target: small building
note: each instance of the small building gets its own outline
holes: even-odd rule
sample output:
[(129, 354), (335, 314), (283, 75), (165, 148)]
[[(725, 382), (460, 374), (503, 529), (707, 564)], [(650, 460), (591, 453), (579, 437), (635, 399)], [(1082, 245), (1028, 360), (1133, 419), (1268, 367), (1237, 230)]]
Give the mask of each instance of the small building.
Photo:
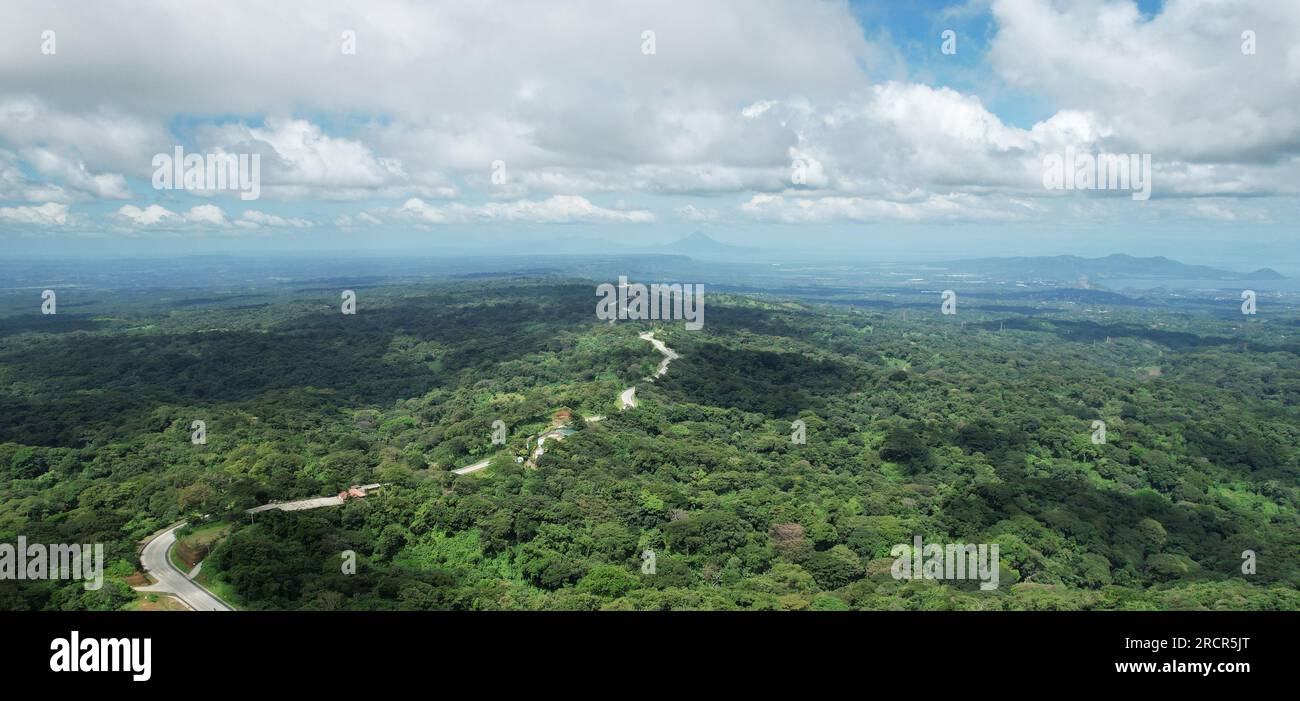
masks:
[(345, 501), (350, 498), (362, 498), (366, 496), (371, 489), (377, 488), (381, 485), (374, 484), (364, 486), (352, 485), (346, 490), (338, 493), (338, 497), (340, 501)]

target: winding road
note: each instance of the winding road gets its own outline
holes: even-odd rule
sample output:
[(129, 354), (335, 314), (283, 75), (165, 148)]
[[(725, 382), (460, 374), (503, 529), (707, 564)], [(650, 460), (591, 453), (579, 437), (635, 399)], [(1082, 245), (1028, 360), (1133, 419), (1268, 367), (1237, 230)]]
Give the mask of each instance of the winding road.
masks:
[(656, 373), (651, 379), (665, 375), (671, 361), (681, 358), (678, 354), (670, 348), (662, 341), (654, 338), (654, 332), (644, 332), (638, 335), (641, 339), (650, 341), (655, 348), (666, 357), (660, 364)]
[[(654, 375), (645, 379), (651, 382), (667, 373), (669, 364), (681, 356), (670, 348), (662, 341), (654, 338), (654, 332), (641, 332), (638, 337), (644, 340), (650, 341), (655, 348), (665, 356)], [(634, 386), (623, 391), (620, 395), (621, 411), (636, 407), (637, 403), (635, 395), (636, 387)]]
[[(133, 587), (136, 591), (169, 594), (174, 596), (191, 609), (199, 611), (230, 611), (234, 609), (192, 579), (200, 570), (202, 563), (197, 564), (189, 576), (182, 572), (172, 563), (168, 554), (176, 542), (175, 531), (186, 524), (181, 522), (155, 534), (145, 545), (141, 552), (142, 568), (155, 579), (155, 584)], [(248, 509), (245, 512), (251, 514), (271, 510), (295, 511), (341, 505), (346, 501), (335, 495), (287, 502), (275, 502)], [(363, 486), (364, 491), (371, 492), (384, 486), (381, 482)], [(485, 461), (478, 466), (469, 466), (480, 470), (487, 465)]]
[[(175, 531), (186, 524), (182, 522), (154, 535), (145, 545), (141, 553), (141, 562), (144, 570), (156, 580), (154, 584), (132, 588), (137, 591), (169, 594), (176, 597), (194, 611), (230, 611), (235, 610), (174, 566), (168, 555), (176, 540)], [(319, 508), (343, 504), (337, 495), (289, 502), (267, 504), (247, 510), (250, 514), (275, 509), (289, 511)], [(681, 356), (654, 337), (654, 332), (642, 332), (639, 337), (650, 342), (664, 357), (655, 374), (645, 379), (651, 382), (666, 374), (669, 364)], [(637, 407), (634, 385), (620, 393), (621, 410)], [(485, 469), (490, 463), (490, 458), (452, 471), (456, 475), (470, 474)], [(382, 485), (366, 485), (369, 490)], [(192, 574), (199, 572), (197, 566)]]
[[(653, 332), (641, 332), (638, 337), (650, 342), (664, 357), (654, 374), (644, 379), (651, 382), (667, 373), (669, 364), (674, 360), (679, 359), (680, 355), (670, 348), (662, 341), (655, 338)], [(619, 395), (620, 405), (620, 411), (637, 407), (635, 385), (624, 390)], [(486, 459), (468, 466), (452, 470), (453, 474), (460, 475), (470, 474), (484, 469), (490, 464), (490, 459)], [(592, 416), (585, 420), (593, 423), (603, 420), (605, 416)], [(541, 453), (540, 448), (533, 454), (533, 458), (538, 457)]]
[(234, 609), (180, 571), (171, 563), (168, 553), (176, 541), (175, 531), (186, 524), (182, 522), (159, 533), (146, 543), (141, 554), (141, 562), (144, 570), (156, 580), (155, 584), (139, 587), (132, 587), (137, 591), (170, 594), (176, 597), (191, 609), (197, 611), (230, 611)]

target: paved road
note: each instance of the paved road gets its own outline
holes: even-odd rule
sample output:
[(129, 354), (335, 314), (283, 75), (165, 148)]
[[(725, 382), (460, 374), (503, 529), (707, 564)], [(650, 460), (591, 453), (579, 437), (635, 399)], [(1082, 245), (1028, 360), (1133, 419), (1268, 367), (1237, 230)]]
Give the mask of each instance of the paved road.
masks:
[(479, 471), (486, 468), (492, 460), (489, 458), (465, 467), (452, 470), (453, 474), (460, 475), (468, 474)]
[[(642, 332), (638, 336), (644, 340), (650, 341), (655, 348), (666, 357), (661, 361), (655, 374), (647, 379), (652, 382), (657, 378), (666, 374), (670, 363), (681, 356), (670, 348), (662, 341), (654, 338), (654, 332)], [(634, 386), (623, 391), (620, 395), (621, 406), (620, 410), (624, 410), (637, 407), (635, 395), (636, 387)]]
[(341, 505), (345, 502), (336, 496), (321, 497), (287, 502), (276, 502), (263, 505), (246, 510), (247, 513), (257, 513), (270, 510), (295, 511)]
[(662, 376), (666, 374), (669, 364), (680, 357), (677, 353), (670, 348), (662, 341), (654, 338), (654, 332), (644, 332), (638, 335), (641, 339), (650, 341), (655, 348), (666, 357), (662, 360), (654, 377)]
[(136, 591), (165, 593), (174, 595), (193, 610), (200, 611), (229, 611), (233, 609), (177, 569), (170, 561), (168, 553), (176, 541), (175, 530), (186, 524), (182, 522), (158, 534), (146, 544), (141, 554), (141, 561), (144, 569), (157, 581), (154, 585), (135, 587)]
[[(247, 509), (245, 513), (257, 513), (270, 510), (292, 511), (313, 509), (340, 505), (346, 502), (336, 495), (285, 502), (274, 502)], [(367, 492), (371, 492), (385, 485), (381, 483), (365, 485), (361, 488)]]
[[(661, 353), (665, 356), (654, 375), (647, 379), (653, 382), (655, 378), (665, 375), (670, 363), (681, 356), (670, 348), (662, 341), (654, 338), (654, 332), (641, 332), (639, 337), (650, 342)], [(636, 387), (632, 386), (621, 392), (619, 396), (621, 404), (620, 411), (637, 407), (636, 392)], [(454, 474), (459, 475), (470, 474), (484, 469), (491, 463), (488, 459), (465, 467), (452, 470)], [(594, 416), (586, 419), (589, 423), (603, 420), (605, 416)], [(541, 455), (542, 451), (540, 445), (532, 455), (533, 459)], [(528, 465), (532, 464), (530, 459)], [(269, 507), (258, 507), (262, 509)]]

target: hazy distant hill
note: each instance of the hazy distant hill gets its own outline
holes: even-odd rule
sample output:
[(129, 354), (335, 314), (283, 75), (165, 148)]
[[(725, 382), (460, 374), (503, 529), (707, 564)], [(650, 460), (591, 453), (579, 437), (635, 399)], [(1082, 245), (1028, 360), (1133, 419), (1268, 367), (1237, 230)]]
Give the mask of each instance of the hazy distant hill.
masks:
[(696, 257), (710, 257), (717, 258), (734, 256), (757, 252), (759, 250), (750, 248), (722, 243), (701, 232), (695, 232), (686, 237), (665, 245), (660, 251)]
[(947, 265), (955, 271), (1010, 277), (1019, 279), (1076, 280), (1082, 277), (1097, 279), (1125, 277), (1233, 280), (1272, 280), (1285, 279), (1282, 275), (1267, 267), (1246, 274), (1199, 265), (1189, 265), (1164, 257), (1137, 257), (1119, 254), (1098, 258), (1086, 258), (1069, 255), (1046, 257), (997, 257), (956, 261)]

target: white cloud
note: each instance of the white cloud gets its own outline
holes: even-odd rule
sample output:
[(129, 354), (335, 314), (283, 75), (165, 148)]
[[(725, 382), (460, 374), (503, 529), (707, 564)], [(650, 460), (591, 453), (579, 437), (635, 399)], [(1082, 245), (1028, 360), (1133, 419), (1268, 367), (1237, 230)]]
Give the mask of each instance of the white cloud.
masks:
[(334, 225), (340, 228), (350, 228), (365, 225), (380, 225), (384, 222), (377, 217), (367, 212), (361, 212), (355, 215), (342, 214), (335, 218)]
[(82, 161), (76, 161), (45, 148), (29, 148), (22, 152), (23, 159), (42, 175), (53, 178), (57, 178), (65, 185), (98, 198), (113, 199), (126, 199), (133, 196), (123, 176), (115, 173), (91, 174)]
[(65, 204), (51, 202), (35, 206), (0, 207), (0, 220), (13, 224), (43, 227), (52, 227), (69, 225), (72, 219), (69, 213), (69, 207)]
[(143, 208), (128, 204), (121, 207), (116, 214), (118, 220), (138, 228), (153, 227), (160, 225), (168, 228), (189, 226), (210, 227), (225, 227), (230, 225), (222, 209), (216, 205), (208, 204), (197, 205), (182, 213), (174, 212), (154, 203)]
[[(734, 105), (756, 93), (832, 95), (860, 73), (860, 64), (876, 59), (881, 51), (866, 42), (848, 7), (839, 3), (753, 3), (742, 0), (672, 0), (621, 5), (615, 13), (601, 0), (519, 3), (380, 3), (361, 12), (348, 0), (324, 0), (307, 4), (272, 5), (256, 0), (230, 0), (199, 14), (167, 2), (149, 6), (147, 13), (128, 0), (102, 0), (90, 6), (51, 6), (36, 14), (11, 5), (0, 6), (0, 26), (12, 27), (15, 36), (39, 36), (42, 27), (57, 26), (62, 36), (77, 37), (76, 50), (61, 50), (56, 61), (16, 41), (0, 44), (0, 62), (12, 71), (6, 77), (14, 93), (47, 94), (61, 105), (95, 105), (97, 95), (113, 95), (125, 111), (161, 114), (183, 103), (195, 114), (287, 114), (297, 110), (393, 115), (403, 122), (430, 114), (471, 117), (494, 113), (556, 128), (567, 118), (591, 110), (593, 123), (603, 122), (603, 113), (685, 104)], [(641, 31), (654, 27), (661, 49), (653, 57), (641, 54)], [(357, 32), (357, 54), (340, 53), (340, 27)], [(602, 107), (589, 97), (627, 96)], [(541, 113), (556, 111), (549, 121)]]
[[(250, 0), (226, 2), (201, 16), (163, 3), (140, 13), (130, 3), (99, 2), (88, 8), (51, 7), (37, 17), (0, 6), (0, 23), (19, 33), (52, 24), (78, 40), (75, 51), (60, 52), (57, 62), (12, 43), (0, 43), (0, 60), (7, 69), (5, 89), (17, 95), (40, 95), (45, 113), (79, 115), (77, 144), (104, 141), (104, 130), (81, 129), (97, 121), (129, 133), (117, 116), (141, 115), (115, 171), (133, 175), (120, 161), (139, 161), (172, 145), (149, 141), (149, 125), (166, 124), (183, 104), (186, 115), (223, 114), (266, 116), (264, 126), (200, 126), (196, 134), (204, 148), (263, 152), (264, 197), (341, 199), (418, 196), (423, 200), (456, 197), (458, 181), (483, 187), (493, 160), (504, 160), (517, 176), (512, 197), (645, 187), (652, 192), (735, 191), (757, 183), (769, 188), (794, 137), (778, 124), (744, 119), (739, 106), (792, 93), (826, 99), (864, 80), (860, 66), (879, 55), (843, 4), (670, 1), (610, 11), (602, 2), (495, 4), (384, 4), (361, 15), (346, 1), (270, 7)], [(359, 40), (356, 56), (341, 55), (337, 27), (353, 27)], [(640, 53), (641, 32), (653, 24), (663, 49), (652, 57)], [(323, 114), (346, 135), (282, 115)], [(149, 45), (147, 53), (122, 49)]]
[(302, 228), (308, 228), (314, 226), (314, 222), (300, 218), (289, 218), (265, 213), (255, 210), (246, 210), (240, 215), (240, 219), (260, 226)]
[(1010, 220), (1022, 219), (1032, 211), (1032, 206), (1024, 202), (1014, 202), (1008, 207), (995, 207), (985, 200), (972, 195), (960, 194), (922, 196), (912, 201), (898, 201), (870, 198), (836, 196), (814, 197), (787, 197), (779, 195), (758, 194), (742, 205), (741, 210), (759, 220), (791, 224), (809, 224), (835, 222), (905, 221)]
[[(900, 78), (873, 83), (896, 56), (874, 41), (846, 3), (673, 0), (609, 10), (601, 2), (382, 4), (361, 14), (345, 0), (286, 5), (231, 0), (200, 14), (165, 3), (137, 13), (133, 4), (106, 0), (87, 7), (55, 4), (36, 14), (0, 4), (0, 24), (29, 37), (55, 24), (77, 43), (52, 61), (22, 42), (0, 42), (6, 84), (0, 90), (0, 200), (40, 204), (132, 197), (129, 179), (149, 177), (151, 156), (192, 140), (201, 151), (262, 154), (262, 195), (269, 199), (366, 200), (393, 204), (336, 218), (337, 227), (374, 226), (382, 217), (421, 222), (639, 223), (655, 220), (653, 211), (598, 207), (586, 198), (598, 195), (739, 195), (742, 213), (770, 221), (915, 221), (1055, 216), (1086, 196), (1044, 192), (1041, 182), (1043, 155), (1064, 150), (1151, 153), (1155, 164), (1154, 197), (1225, 198), (1300, 192), (1300, 4), (1169, 0), (1153, 18), (1142, 17), (1129, 0), (974, 0), (942, 14), (969, 18), (989, 10), (995, 27), (987, 62), (1003, 82), (975, 81), (1006, 102), (1006, 86), (1049, 108), (1048, 117), (1025, 129), (998, 117), (980, 96)], [(116, 218), (137, 227), (191, 226), (298, 228), (312, 223), (299, 217), (246, 212), (231, 221), (213, 204), (181, 214), (128, 205)], [(712, 221), (719, 211), (696, 203), (675, 211), (687, 221)], [(1240, 34), (1247, 27), (1259, 33), (1258, 55), (1242, 56)], [(357, 55), (339, 52), (339, 27), (357, 31)], [(658, 53), (641, 54), (641, 31), (656, 30)], [(506, 184), (491, 183), (492, 162), (506, 163)], [(462, 197), (462, 187), (487, 204), (433, 203)], [(1183, 213), (1202, 217), (1225, 207), (1218, 203)], [(791, 182), (793, 163), (802, 165), (802, 182)]]
[(169, 210), (157, 204), (151, 204), (144, 208), (133, 205), (124, 205), (118, 210), (118, 214), (139, 226), (150, 226), (158, 223), (166, 219), (175, 219), (177, 215)]
[(572, 195), (556, 195), (541, 201), (520, 200), (509, 202), (491, 202), (477, 205), (453, 204), (433, 206), (417, 198), (410, 199), (392, 214), (399, 218), (433, 224), (481, 222), (523, 222), (541, 224), (595, 223), (649, 223), (656, 220), (654, 214), (644, 210), (624, 210), (599, 207), (583, 197)]
[[(1144, 19), (1133, 2), (1069, 0), (998, 0), (991, 5), (998, 28), (989, 52), (997, 72), (1014, 86), (1050, 96), (1066, 109), (1090, 110), (1113, 129), (1115, 147), (1132, 152), (1151, 152), (1160, 161), (1235, 162), (1265, 162), (1294, 156), (1300, 149), (1300, 71), (1285, 69), (1291, 56), (1300, 51), (1300, 2), (1233, 3), (1216, 0), (1169, 0), (1155, 17)], [(1249, 28), (1257, 33), (1257, 54), (1243, 55), (1241, 33)]]
[(27, 95), (0, 95), (0, 141), (9, 144), (27, 165), (42, 176), (59, 180), (62, 187), (91, 197), (121, 199), (131, 196), (124, 175), (145, 175), (149, 167), (149, 157), (168, 142), (166, 132), (156, 120), (148, 120), (103, 107), (76, 113), (53, 108), (43, 100)]
[(319, 125), (300, 119), (273, 118), (267, 118), (265, 127), (251, 127), (241, 123), (206, 126), (198, 131), (201, 148), (215, 152), (260, 154), (263, 193), (280, 198), (357, 199), (373, 197), (394, 197), (416, 193), (426, 197), (455, 197), (458, 190), (438, 173), (427, 172), (414, 179), (406, 172), (400, 159), (378, 156), (371, 147), (358, 140), (327, 135)]
[(223, 211), (215, 205), (206, 204), (196, 206), (190, 209), (185, 218), (189, 222), (209, 224), (216, 226), (225, 226), (227, 222)]
[(19, 166), (19, 159), (16, 153), (0, 148), (0, 201), (51, 202), (68, 203), (73, 199), (64, 188), (52, 183), (32, 181)]

